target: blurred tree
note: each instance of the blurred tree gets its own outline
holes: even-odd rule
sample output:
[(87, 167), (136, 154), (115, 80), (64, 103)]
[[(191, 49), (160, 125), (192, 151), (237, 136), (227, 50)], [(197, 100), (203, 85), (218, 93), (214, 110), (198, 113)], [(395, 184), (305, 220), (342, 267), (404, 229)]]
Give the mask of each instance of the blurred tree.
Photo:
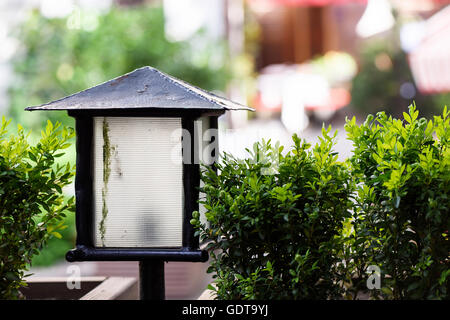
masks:
[[(25, 106), (38, 105), (80, 91), (143, 66), (148, 65), (198, 86), (208, 90), (223, 90), (229, 76), (224, 63), (225, 42), (209, 43), (199, 51), (193, 45), (197, 41), (185, 42), (171, 42), (166, 39), (164, 31), (164, 15), (161, 7), (149, 6), (133, 6), (131, 7), (113, 7), (109, 12), (99, 15), (89, 11), (76, 10), (67, 18), (49, 19), (41, 16), (38, 11), (31, 12), (30, 16), (20, 29), (17, 36), (22, 44), (21, 49), (14, 60), (16, 78), (10, 88), (10, 116), (17, 122), (28, 128), (40, 129), (48, 118), (54, 121), (58, 120), (67, 125), (73, 125), (72, 119), (62, 112), (23, 112)], [(201, 32), (195, 36), (201, 38)]]

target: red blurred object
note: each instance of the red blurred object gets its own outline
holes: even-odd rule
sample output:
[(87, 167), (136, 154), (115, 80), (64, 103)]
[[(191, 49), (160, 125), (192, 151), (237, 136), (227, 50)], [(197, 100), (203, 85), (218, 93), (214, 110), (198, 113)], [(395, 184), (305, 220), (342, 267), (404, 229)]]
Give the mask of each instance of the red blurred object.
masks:
[(409, 55), (409, 62), (416, 85), (421, 93), (428, 94), (437, 93), (450, 92), (450, 5), (436, 14), (426, 21), (426, 34), (420, 43)]
[(271, 105), (268, 105), (263, 102), (262, 96), (260, 92), (258, 92), (255, 97), (254, 97), (252, 106), (258, 111), (264, 111), (277, 112), (281, 112), (282, 106), (282, 102)]
[(333, 110), (335, 111), (340, 109), (346, 106), (350, 103), (351, 99), (351, 95), (349, 91), (349, 90), (342, 88), (331, 88), (330, 91), (329, 99), (328, 100), (325, 104), (321, 105), (305, 105), (305, 109), (308, 110), (317, 110), (321, 109), (326, 110)]
[[(349, 90), (342, 88), (331, 88), (330, 91), (329, 99), (327, 99), (327, 102), (322, 105), (305, 105), (305, 109), (310, 111), (319, 110), (332, 110), (336, 111), (348, 105), (351, 100), (351, 96)], [(258, 111), (281, 112), (282, 107), (282, 103), (276, 103), (272, 105), (268, 105), (263, 102), (260, 92), (255, 97), (252, 106)]]
[[(318, 6), (335, 5), (339, 5), (353, 3), (367, 4), (368, 0), (247, 0), (253, 2), (270, 2), (281, 5), (292, 6)], [(450, 0), (423, 0), (424, 2), (427, 1), (432, 2), (436, 4), (450, 4)], [(405, 0), (403, 1), (409, 1)]]
[(299, 6), (318, 6), (333, 5), (337, 5), (351, 3), (367, 3), (367, 0), (271, 0), (274, 2), (278, 3), (282, 5)]

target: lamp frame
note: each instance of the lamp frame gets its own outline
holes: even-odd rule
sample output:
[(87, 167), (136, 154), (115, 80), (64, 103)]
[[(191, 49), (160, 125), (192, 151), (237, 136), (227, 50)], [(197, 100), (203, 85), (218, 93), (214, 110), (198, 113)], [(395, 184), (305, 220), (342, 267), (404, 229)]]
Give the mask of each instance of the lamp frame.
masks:
[[(70, 262), (81, 261), (134, 261), (151, 260), (204, 262), (208, 260), (208, 252), (199, 248), (199, 237), (194, 235), (195, 231), (190, 223), (193, 211), (199, 211), (200, 165), (193, 162), (193, 156), (199, 152), (198, 147), (193, 138), (195, 121), (202, 117), (209, 117), (209, 128), (218, 130), (218, 118), (225, 110), (195, 109), (188, 109), (126, 108), (128, 109), (108, 110), (95, 109), (87, 110), (68, 110), (68, 115), (75, 118), (76, 136), (76, 169), (75, 184), (76, 206), (76, 248), (66, 253), (66, 260)], [(188, 131), (191, 137), (190, 149), (191, 163), (183, 163), (183, 192), (184, 197), (182, 246), (178, 248), (141, 248), (95, 247), (94, 243), (93, 176), (93, 150), (94, 144), (93, 135), (94, 117), (174, 117), (181, 118), (182, 128)]]

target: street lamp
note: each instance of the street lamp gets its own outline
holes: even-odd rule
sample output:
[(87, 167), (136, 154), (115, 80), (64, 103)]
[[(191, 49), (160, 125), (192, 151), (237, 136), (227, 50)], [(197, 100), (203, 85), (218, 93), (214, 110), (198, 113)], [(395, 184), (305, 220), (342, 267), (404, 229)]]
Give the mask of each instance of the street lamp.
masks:
[[(212, 94), (150, 67), (144, 67), (83, 91), (43, 105), (30, 107), (25, 110), (65, 110), (76, 120), (76, 173), (75, 182), (77, 246), (66, 254), (67, 261), (140, 261), (141, 299), (164, 299), (164, 261), (180, 261), (205, 262), (208, 258), (207, 252), (199, 249), (199, 241), (190, 222), (193, 211), (200, 210), (198, 205), (200, 179), (199, 165), (202, 160), (211, 166), (218, 152), (217, 118), (227, 110), (253, 110), (247, 107)], [(204, 155), (204, 147), (209, 144), (211, 151), (209, 157)]]

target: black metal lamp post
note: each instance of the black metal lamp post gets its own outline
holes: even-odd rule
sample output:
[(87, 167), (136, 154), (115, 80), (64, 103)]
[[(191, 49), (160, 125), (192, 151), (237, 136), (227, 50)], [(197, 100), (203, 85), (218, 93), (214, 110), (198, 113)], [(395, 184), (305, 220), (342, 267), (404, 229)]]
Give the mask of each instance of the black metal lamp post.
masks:
[[(192, 212), (199, 209), (199, 159), (202, 153), (203, 133), (207, 129), (217, 129), (217, 118), (227, 110), (253, 110), (247, 107), (217, 96), (149, 67), (143, 67), (132, 72), (67, 97), (43, 105), (30, 107), (25, 110), (66, 110), (76, 121), (76, 148), (77, 152), (75, 185), (76, 203), (76, 227), (77, 231), (76, 248), (66, 254), (67, 261), (140, 261), (140, 299), (164, 299), (164, 261), (180, 261), (205, 262), (208, 258), (207, 252), (199, 249), (199, 242), (190, 223)], [(218, 144), (217, 135), (208, 142)]]

